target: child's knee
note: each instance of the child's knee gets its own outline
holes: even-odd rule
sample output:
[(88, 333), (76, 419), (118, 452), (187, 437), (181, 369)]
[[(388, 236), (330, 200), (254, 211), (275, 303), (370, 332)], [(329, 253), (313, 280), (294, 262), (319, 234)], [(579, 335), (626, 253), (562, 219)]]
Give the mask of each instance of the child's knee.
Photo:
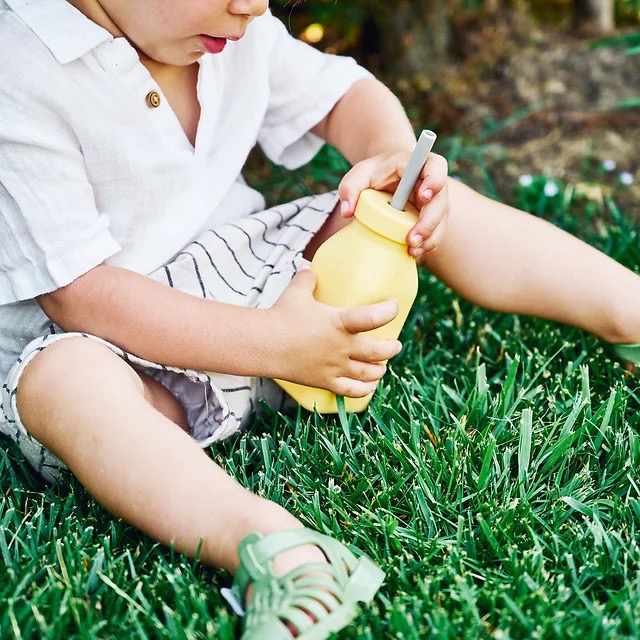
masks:
[(24, 425), (37, 438), (40, 425), (48, 424), (62, 408), (102, 392), (136, 393), (142, 395), (144, 390), (142, 382), (133, 369), (116, 354), (107, 347), (91, 339), (78, 336), (62, 339), (48, 346), (34, 357), (25, 368), (20, 378), (16, 392), (16, 399), (19, 415)]

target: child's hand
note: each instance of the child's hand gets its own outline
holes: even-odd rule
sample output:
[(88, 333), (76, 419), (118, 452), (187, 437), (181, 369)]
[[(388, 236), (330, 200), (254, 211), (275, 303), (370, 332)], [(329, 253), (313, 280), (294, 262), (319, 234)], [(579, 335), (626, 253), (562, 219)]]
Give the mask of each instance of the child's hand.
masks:
[[(447, 181), (448, 164), (444, 157), (431, 153), (428, 158), (419, 178), (416, 183), (409, 200), (420, 212), (419, 220), (409, 234), (408, 241), (411, 255), (417, 258), (439, 246), (445, 232), (449, 208)], [(352, 217), (360, 193), (367, 188), (394, 192), (402, 176), (411, 156), (411, 151), (388, 154), (381, 154), (357, 163), (344, 177), (339, 187), (339, 192), (342, 203), (342, 215), (347, 218)]]
[(272, 345), (272, 360), (266, 368), (272, 377), (328, 390), (336, 394), (354, 398), (364, 397), (376, 390), (378, 381), (386, 371), (386, 360), (398, 354), (402, 346), (398, 340), (385, 340), (358, 334), (382, 326), (393, 320), (399, 314), (397, 301), (389, 300), (376, 304), (346, 309), (322, 304), (313, 298), (316, 281), (315, 271), (308, 267), (297, 274), (269, 312), (269, 339)]

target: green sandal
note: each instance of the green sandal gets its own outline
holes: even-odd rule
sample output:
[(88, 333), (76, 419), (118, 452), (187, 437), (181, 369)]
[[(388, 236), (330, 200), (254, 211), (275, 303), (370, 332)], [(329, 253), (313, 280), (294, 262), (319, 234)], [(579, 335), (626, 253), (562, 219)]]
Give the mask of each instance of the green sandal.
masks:
[[(238, 545), (240, 563), (231, 589), (222, 589), (221, 593), (238, 615), (245, 615), (243, 604), (249, 583), (254, 582), (253, 598), (247, 609), (242, 640), (324, 640), (329, 634), (345, 627), (357, 615), (356, 602), (370, 603), (385, 578), (384, 572), (365, 556), (357, 558), (340, 542), (310, 529), (296, 529), (276, 533), (265, 537), (256, 532), (248, 534)], [(273, 575), (271, 561), (274, 556), (291, 548), (309, 544), (319, 546), (329, 563), (306, 563), (279, 577)], [(297, 629), (297, 637), (292, 634), (285, 623), (290, 624)], [(311, 571), (320, 571), (325, 575), (306, 575)], [(310, 618), (309, 613), (317, 619), (316, 623)]]

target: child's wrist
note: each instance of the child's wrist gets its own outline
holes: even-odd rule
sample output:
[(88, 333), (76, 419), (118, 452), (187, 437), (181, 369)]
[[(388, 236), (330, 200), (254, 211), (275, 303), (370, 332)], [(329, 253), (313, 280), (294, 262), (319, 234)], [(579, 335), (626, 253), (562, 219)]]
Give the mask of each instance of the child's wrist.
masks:
[(402, 140), (374, 141), (370, 146), (367, 153), (367, 158), (371, 158), (379, 156), (384, 156), (389, 157), (399, 153), (407, 153), (411, 154), (414, 150), (417, 142), (414, 136)]
[(244, 375), (264, 377), (272, 377), (274, 366), (274, 352), (272, 331), (274, 326), (273, 315), (271, 309), (243, 308), (237, 320), (237, 336), (239, 340), (236, 350), (230, 349), (241, 363), (238, 369), (238, 375)]
[(302, 354), (308, 357), (308, 350), (303, 346), (305, 342), (300, 327), (296, 325), (297, 320), (292, 320), (285, 309), (280, 309), (275, 306), (267, 310), (263, 320), (262, 343), (260, 349), (261, 375), (269, 378), (291, 380), (291, 377), (299, 374), (301, 364), (300, 359)]

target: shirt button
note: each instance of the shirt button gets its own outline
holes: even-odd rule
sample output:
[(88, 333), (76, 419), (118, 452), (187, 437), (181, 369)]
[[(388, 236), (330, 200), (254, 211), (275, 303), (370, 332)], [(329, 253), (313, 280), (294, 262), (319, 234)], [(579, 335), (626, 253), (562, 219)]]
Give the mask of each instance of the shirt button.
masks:
[(161, 96), (157, 91), (153, 90), (148, 93), (146, 97), (146, 101), (147, 105), (151, 108), (156, 108), (160, 106), (161, 102)]

